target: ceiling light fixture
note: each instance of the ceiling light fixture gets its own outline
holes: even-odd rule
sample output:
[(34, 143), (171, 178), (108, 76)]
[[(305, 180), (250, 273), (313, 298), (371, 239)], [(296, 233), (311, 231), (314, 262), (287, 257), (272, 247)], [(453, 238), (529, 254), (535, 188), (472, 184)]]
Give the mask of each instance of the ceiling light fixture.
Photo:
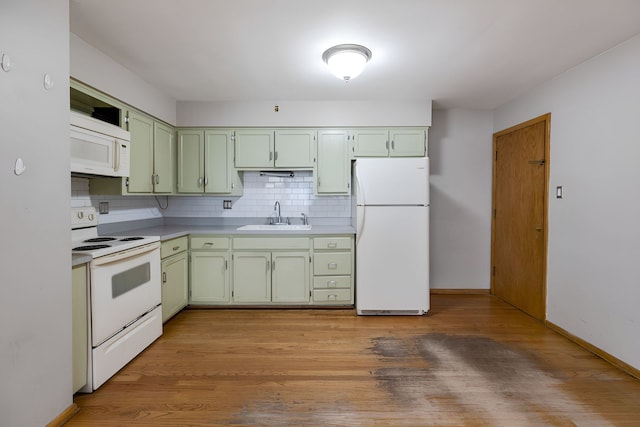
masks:
[(340, 44), (332, 47), (326, 50), (322, 56), (323, 61), (327, 64), (332, 74), (341, 79), (347, 82), (356, 77), (363, 71), (366, 64), (371, 58), (372, 54), (370, 50), (363, 46), (355, 44)]

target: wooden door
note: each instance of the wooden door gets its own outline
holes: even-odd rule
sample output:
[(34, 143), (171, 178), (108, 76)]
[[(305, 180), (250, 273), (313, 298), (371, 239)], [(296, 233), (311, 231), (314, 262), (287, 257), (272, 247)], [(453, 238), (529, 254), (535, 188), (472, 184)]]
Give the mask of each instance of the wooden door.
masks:
[(540, 320), (544, 320), (546, 313), (546, 256), (548, 177), (548, 166), (550, 114), (548, 114), (494, 134), (492, 248), (492, 293), (498, 297)]

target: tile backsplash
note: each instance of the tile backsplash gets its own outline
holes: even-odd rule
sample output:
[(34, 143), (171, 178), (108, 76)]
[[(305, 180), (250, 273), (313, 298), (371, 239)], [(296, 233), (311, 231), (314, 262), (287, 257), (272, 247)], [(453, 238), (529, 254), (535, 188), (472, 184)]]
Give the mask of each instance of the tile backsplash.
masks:
[[(273, 214), (275, 200), (281, 203), (281, 213), (283, 217), (299, 218), (303, 212), (313, 218), (350, 218), (352, 205), (350, 196), (315, 196), (313, 190), (313, 176), (311, 171), (296, 171), (294, 177), (260, 176), (259, 172), (245, 172), (243, 177), (244, 189), (243, 196), (107, 196), (89, 195), (90, 180), (86, 178), (72, 177), (71, 190), (71, 207), (92, 206), (98, 207), (100, 202), (109, 202), (109, 214), (100, 216), (100, 224), (164, 217), (212, 217), (223, 218), (240, 217), (265, 218)], [(232, 209), (223, 209), (223, 200), (232, 200)]]

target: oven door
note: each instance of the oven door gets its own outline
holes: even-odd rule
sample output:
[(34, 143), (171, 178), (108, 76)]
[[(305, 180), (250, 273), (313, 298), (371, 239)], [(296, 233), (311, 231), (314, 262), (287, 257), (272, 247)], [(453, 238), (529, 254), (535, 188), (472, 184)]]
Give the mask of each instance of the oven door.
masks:
[(96, 347), (109, 338), (161, 303), (160, 254), (160, 242), (155, 242), (150, 244), (137, 247), (94, 259), (90, 265), (91, 316), (92, 346)]

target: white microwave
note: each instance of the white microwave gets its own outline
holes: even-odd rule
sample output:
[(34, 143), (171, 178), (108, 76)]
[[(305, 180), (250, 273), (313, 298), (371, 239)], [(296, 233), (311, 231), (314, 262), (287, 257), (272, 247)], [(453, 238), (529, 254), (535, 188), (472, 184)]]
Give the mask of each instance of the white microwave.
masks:
[(123, 177), (128, 177), (130, 172), (130, 133), (124, 129), (77, 112), (71, 111), (70, 120), (70, 138), (71, 172), (81, 174)]

